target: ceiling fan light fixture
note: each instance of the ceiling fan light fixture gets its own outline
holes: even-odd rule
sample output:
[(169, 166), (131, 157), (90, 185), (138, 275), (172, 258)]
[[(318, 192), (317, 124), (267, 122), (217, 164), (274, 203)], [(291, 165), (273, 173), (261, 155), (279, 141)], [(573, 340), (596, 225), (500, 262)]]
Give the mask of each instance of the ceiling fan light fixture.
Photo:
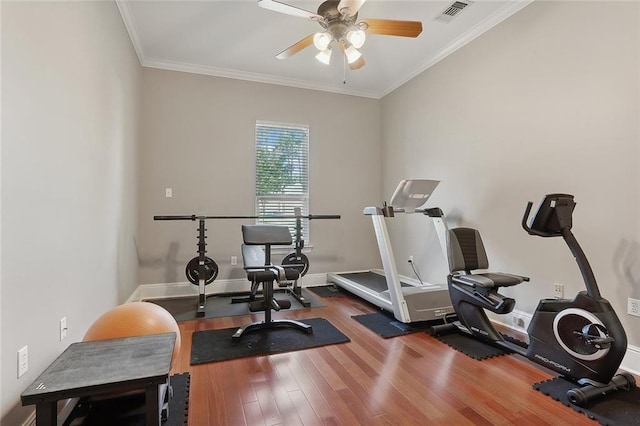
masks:
[(347, 58), (347, 62), (350, 64), (354, 63), (356, 61), (362, 56), (360, 52), (352, 45), (350, 45), (350, 46), (346, 48), (344, 52)]
[(353, 47), (357, 49), (363, 46), (365, 42), (366, 38), (366, 36), (365, 32), (359, 29), (355, 30), (351, 30), (347, 32), (346, 37)]
[(316, 48), (321, 51), (323, 51), (327, 49), (332, 40), (332, 36), (329, 33), (325, 32), (319, 32), (313, 35), (313, 43)]
[(331, 53), (332, 55), (332, 50), (327, 48), (327, 49), (321, 51), (315, 56), (317, 60), (326, 65), (330, 65)]

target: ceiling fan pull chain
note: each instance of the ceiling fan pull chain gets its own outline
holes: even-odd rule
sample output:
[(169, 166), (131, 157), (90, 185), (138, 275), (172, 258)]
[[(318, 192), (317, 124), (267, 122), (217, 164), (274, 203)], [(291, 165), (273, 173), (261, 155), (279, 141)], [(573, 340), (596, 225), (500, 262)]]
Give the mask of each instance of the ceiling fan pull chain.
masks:
[(346, 68), (347, 66), (346, 57), (343, 53), (343, 84), (346, 84)]

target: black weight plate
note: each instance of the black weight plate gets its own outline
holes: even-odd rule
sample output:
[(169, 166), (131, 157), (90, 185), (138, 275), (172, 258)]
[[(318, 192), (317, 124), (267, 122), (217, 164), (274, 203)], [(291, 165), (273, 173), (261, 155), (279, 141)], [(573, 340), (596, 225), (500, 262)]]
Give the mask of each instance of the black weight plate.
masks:
[[(189, 282), (195, 285), (199, 285), (199, 257), (193, 257), (188, 263), (185, 269), (185, 274)], [(205, 257), (205, 285), (212, 283), (216, 278), (218, 274), (218, 266), (214, 260), (208, 257)]]
[(299, 257), (294, 253), (290, 253), (282, 260), (282, 265), (301, 265), (294, 268), (300, 272), (300, 276), (304, 276), (308, 272), (309, 266), (309, 260), (306, 255), (301, 253)]

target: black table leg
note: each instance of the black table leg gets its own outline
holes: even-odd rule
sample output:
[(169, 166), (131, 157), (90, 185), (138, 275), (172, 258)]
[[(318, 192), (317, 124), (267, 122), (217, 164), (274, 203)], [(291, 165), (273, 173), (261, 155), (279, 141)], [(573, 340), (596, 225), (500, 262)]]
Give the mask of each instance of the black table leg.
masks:
[(160, 385), (156, 384), (155, 385), (151, 385), (146, 388), (145, 404), (146, 410), (146, 426), (156, 425), (160, 426), (161, 422), (160, 407), (161, 407), (160, 398)]
[(52, 402), (45, 402), (36, 404), (36, 426), (57, 426), (57, 400)]

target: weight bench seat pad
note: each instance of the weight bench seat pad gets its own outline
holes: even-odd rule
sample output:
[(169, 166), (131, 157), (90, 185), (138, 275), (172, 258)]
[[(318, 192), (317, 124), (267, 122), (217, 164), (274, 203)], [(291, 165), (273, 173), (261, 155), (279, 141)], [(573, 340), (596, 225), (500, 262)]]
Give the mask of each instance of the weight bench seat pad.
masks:
[(268, 270), (259, 270), (255, 271), (247, 271), (247, 277), (251, 282), (262, 283), (267, 282), (271, 282), (277, 279), (277, 275), (274, 271)]
[(491, 288), (508, 287), (516, 285), (528, 280), (528, 278), (516, 275), (504, 273), (492, 273), (488, 272), (486, 273), (463, 275), (453, 275), (451, 280), (455, 283), (486, 288)]
[(288, 227), (284, 226), (270, 225), (242, 225), (242, 231), (244, 244), (251, 245), (292, 245), (292, 238)]
[(275, 270), (277, 269), (269, 269), (269, 267), (265, 267), (266, 269), (260, 268), (262, 269), (250, 270), (252, 269), (247, 270), (247, 280), (254, 282), (270, 282), (274, 280), (281, 281), (285, 280), (288, 281), (293, 281), (299, 279), (299, 272), (294, 269), (284, 269), (284, 277)]

